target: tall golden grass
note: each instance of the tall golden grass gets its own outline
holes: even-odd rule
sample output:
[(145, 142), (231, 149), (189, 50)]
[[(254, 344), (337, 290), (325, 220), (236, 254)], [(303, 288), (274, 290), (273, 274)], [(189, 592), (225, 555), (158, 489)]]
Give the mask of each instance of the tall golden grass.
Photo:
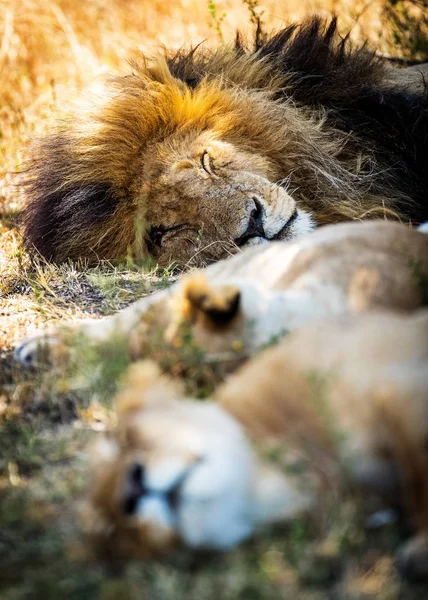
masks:
[[(103, 71), (118, 71), (126, 64), (126, 57), (136, 48), (152, 53), (161, 45), (179, 47), (185, 43), (218, 42), (218, 32), (208, 8), (207, 0), (0, 0), (0, 207), (13, 197), (9, 173), (19, 168), (28, 142), (47, 128), (49, 115), (62, 106), (69, 97)], [(381, 21), (382, 0), (260, 0), (257, 10), (266, 26), (276, 28), (315, 12), (328, 15), (334, 12), (340, 16), (340, 26), (344, 32), (352, 28), (355, 38), (370, 37), (379, 46), (379, 40), (383, 40)], [(221, 28), (225, 41), (232, 40), (236, 28), (247, 32), (251, 28), (249, 8), (243, 0), (212, 0), (211, 4), (221, 20)]]

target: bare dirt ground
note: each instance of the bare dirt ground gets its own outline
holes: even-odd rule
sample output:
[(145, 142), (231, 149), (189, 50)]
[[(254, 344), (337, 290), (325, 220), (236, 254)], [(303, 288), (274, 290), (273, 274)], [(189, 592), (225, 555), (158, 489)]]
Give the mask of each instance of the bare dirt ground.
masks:
[(47, 369), (25, 373), (12, 358), (15, 343), (36, 328), (80, 318), (100, 318), (171, 282), (171, 273), (132, 263), (118, 265), (102, 264), (88, 269), (85, 264), (56, 266), (30, 261), (22, 247), (18, 223), (22, 199), (13, 172), (20, 169), (30, 140), (49, 128), (48, 116), (63, 111), (68, 97), (105, 70), (121, 71), (125, 58), (134, 47), (151, 52), (161, 44), (178, 47), (186, 41), (216, 43), (220, 37), (230, 40), (236, 27), (249, 22), (256, 11), (267, 25), (278, 26), (314, 11), (341, 13), (343, 30), (354, 24), (354, 37), (371, 37), (383, 51), (392, 51), (382, 25), (380, 2), (314, 1), (284, 3), (272, 0), (261, 3), (232, 0), (215, 2), (142, 0), (74, 2), (67, 0), (39, 3), (34, 0), (0, 0), (0, 66), (3, 74), (0, 95), (0, 389), (0, 598), (5, 600), (66, 598), (114, 600), (141, 598), (149, 600), (275, 599), (296, 597), (300, 600), (342, 599), (359, 600), (427, 597), (427, 589), (411, 588), (399, 581), (392, 559), (404, 531), (391, 525), (368, 533), (353, 499), (343, 499), (340, 510), (332, 505), (322, 533), (302, 521), (287, 531), (268, 532), (225, 556), (214, 557), (199, 564), (182, 565), (126, 563), (104, 564), (89, 555), (78, 526), (78, 505), (85, 483), (85, 455), (88, 441), (110, 426), (111, 419), (110, 397), (128, 359), (114, 354), (95, 357), (107, 365), (85, 390), (77, 389), (60, 373)]

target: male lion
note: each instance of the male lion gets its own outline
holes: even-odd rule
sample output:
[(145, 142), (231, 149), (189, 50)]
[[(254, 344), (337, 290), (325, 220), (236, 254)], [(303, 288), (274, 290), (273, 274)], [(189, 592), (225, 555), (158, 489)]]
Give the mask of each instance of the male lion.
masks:
[(415, 92), (390, 83), (390, 73), (366, 47), (356, 48), (337, 34), (335, 19), (328, 25), (315, 18), (299, 26), (291, 26), (269, 37), (258, 34), (253, 48), (249, 51), (238, 36), (235, 46), (210, 50), (200, 47), (150, 60), (142, 56), (135, 61), (128, 75), (108, 79), (102, 97), (76, 109), (74, 114), (35, 146), (26, 176), (27, 205), (23, 217), (26, 245), (52, 262), (83, 257), (90, 261), (122, 258), (130, 252), (137, 256), (152, 256), (158, 264), (201, 265), (216, 261), (242, 247), (298, 237), (318, 225), (390, 213), (414, 224), (428, 219), (428, 122), (427, 97), (422, 85)]

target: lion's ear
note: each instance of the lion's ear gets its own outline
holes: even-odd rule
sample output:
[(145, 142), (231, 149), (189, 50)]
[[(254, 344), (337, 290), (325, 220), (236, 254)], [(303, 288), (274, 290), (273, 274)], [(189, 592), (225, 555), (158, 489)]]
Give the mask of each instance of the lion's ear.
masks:
[(219, 327), (228, 325), (237, 315), (240, 307), (240, 290), (236, 287), (229, 285), (213, 285), (209, 284), (205, 275), (197, 274), (187, 278), (183, 285), (183, 299), (188, 313), (187, 317), (193, 320), (199, 315), (204, 317), (212, 326)]
[(313, 497), (307, 492), (303, 492), (298, 489), (296, 480), (293, 476), (288, 475), (266, 463), (259, 465), (253, 485), (253, 508), (255, 521), (259, 524), (266, 524), (278, 522), (285, 522), (297, 517), (309, 509), (313, 503)]

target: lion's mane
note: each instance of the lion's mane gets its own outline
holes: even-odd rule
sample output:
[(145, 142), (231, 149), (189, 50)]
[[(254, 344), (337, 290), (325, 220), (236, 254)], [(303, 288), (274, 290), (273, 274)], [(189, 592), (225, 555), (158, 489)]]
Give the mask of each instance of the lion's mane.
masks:
[(382, 62), (365, 48), (354, 48), (348, 39), (339, 38), (335, 19), (329, 24), (313, 19), (300, 26), (291, 26), (269, 37), (258, 33), (252, 48), (247, 49), (238, 35), (235, 46), (211, 50), (199, 47), (150, 60), (142, 56), (134, 62), (130, 75), (107, 79), (104, 99), (80, 107), (52, 133), (36, 143), (24, 176), (27, 201), (23, 216), (23, 223), (27, 247), (54, 261), (83, 257), (120, 258), (132, 247), (143, 254), (148, 251), (143, 234), (138, 247), (135, 243), (135, 225), (137, 214), (144, 205), (141, 176), (144, 157), (158, 141), (187, 131), (212, 129), (220, 139), (232, 142), (241, 149), (266, 156), (278, 169), (297, 202), (312, 214), (318, 224), (394, 213), (407, 221), (418, 223), (428, 219), (428, 94), (411, 92), (387, 85)]

